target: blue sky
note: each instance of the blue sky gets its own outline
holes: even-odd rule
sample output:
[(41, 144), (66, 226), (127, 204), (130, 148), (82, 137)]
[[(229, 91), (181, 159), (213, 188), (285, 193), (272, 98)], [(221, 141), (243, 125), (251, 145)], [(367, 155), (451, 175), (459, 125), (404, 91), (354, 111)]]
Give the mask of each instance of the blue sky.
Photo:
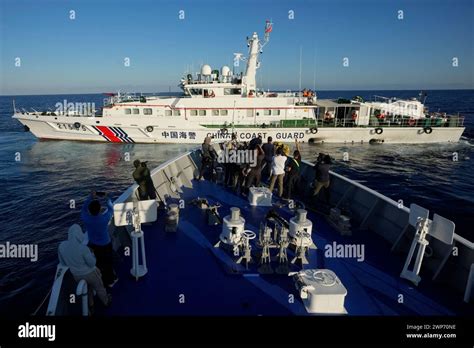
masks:
[[(174, 90), (186, 68), (193, 66), (196, 72), (203, 61), (215, 68), (232, 64), (233, 52), (247, 53), (245, 37), (255, 31), (262, 35), (266, 19), (272, 19), (274, 27), (269, 44), (265, 47), (257, 77), (258, 86), (275, 90), (296, 89), (299, 83), (300, 46), (303, 50), (302, 87), (313, 87), (316, 72), (316, 90), (377, 89), (435, 89), (474, 88), (474, 0), (250, 0), (226, 1), (210, 0), (168, 1), (74, 0), (0, 0), (0, 94), (91, 93), (120, 90), (151, 92)], [(124, 57), (130, 57), (131, 67), (124, 67)], [(178, 19), (179, 10), (185, 10), (185, 20)], [(76, 20), (69, 19), (70, 9), (75, 11)], [(21, 67), (15, 67), (15, 57), (21, 58)], [(343, 57), (349, 58), (349, 67), (343, 67)], [(458, 68), (451, 65), (454, 57), (458, 58)], [(398, 19), (398, 10), (403, 10), (403, 20)], [(294, 11), (294, 19), (289, 19), (289, 10)]]

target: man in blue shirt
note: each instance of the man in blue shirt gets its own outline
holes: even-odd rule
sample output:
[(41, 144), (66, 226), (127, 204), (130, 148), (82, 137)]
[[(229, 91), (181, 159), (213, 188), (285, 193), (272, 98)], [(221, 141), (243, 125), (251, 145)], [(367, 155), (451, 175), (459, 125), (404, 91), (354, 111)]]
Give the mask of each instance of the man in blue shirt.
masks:
[(107, 200), (107, 209), (103, 212), (101, 212), (101, 205), (97, 197), (97, 193), (93, 191), (87, 199), (82, 207), (81, 218), (85, 225), (89, 241), (88, 246), (93, 250), (97, 260), (97, 266), (101, 272), (103, 283), (110, 287), (112, 287), (118, 279), (115, 274), (113, 267), (113, 252), (111, 240), (108, 231), (108, 224), (113, 214), (113, 206), (111, 201), (105, 193)]

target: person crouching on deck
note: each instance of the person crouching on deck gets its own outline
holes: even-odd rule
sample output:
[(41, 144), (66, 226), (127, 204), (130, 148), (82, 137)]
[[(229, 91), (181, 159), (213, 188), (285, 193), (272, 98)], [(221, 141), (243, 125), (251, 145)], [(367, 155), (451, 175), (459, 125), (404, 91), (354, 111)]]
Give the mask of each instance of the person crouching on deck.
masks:
[(97, 266), (102, 274), (102, 280), (106, 286), (112, 287), (118, 279), (115, 274), (113, 267), (113, 252), (111, 240), (108, 231), (108, 225), (113, 213), (113, 206), (111, 200), (107, 197), (107, 209), (101, 213), (101, 204), (97, 199), (96, 192), (92, 190), (92, 192), (82, 207), (81, 218), (86, 227), (89, 242), (88, 246), (93, 250), (97, 260)]
[(89, 307), (93, 307), (93, 289), (101, 301), (107, 307), (111, 302), (111, 295), (108, 295), (104, 286), (100, 270), (96, 266), (96, 259), (91, 250), (85, 245), (83, 243), (85, 236), (81, 228), (78, 224), (73, 224), (68, 231), (68, 240), (61, 242), (58, 248), (58, 257), (61, 264), (67, 266), (71, 272), (76, 282), (84, 280), (88, 283)]

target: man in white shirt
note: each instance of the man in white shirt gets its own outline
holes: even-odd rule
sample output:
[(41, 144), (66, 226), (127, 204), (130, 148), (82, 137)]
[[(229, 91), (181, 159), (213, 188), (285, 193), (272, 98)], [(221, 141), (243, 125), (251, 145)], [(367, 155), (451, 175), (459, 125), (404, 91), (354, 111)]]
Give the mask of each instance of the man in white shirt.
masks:
[(285, 164), (287, 160), (287, 157), (283, 155), (281, 147), (279, 147), (276, 152), (276, 154), (273, 158), (272, 163), (272, 174), (270, 182), (270, 186), (269, 188), (271, 192), (273, 192), (274, 186), (276, 181), (278, 180), (278, 193), (279, 197), (282, 197), (283, 191), (283, 184), (285, 172)]

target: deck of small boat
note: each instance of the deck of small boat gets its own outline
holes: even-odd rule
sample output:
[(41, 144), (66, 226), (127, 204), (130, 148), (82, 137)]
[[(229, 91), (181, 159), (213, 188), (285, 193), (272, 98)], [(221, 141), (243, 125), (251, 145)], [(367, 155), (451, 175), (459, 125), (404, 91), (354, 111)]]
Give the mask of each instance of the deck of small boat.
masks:
[[(260, 222), (271, 207), (251, 207), (245, 197), (237, 195), (231, 190), (211, 182), (194, 180), (192, 189), (183, 187), (182, 197), (186, 203), (186, 208), (180, 210), (180, 218), (177, 233), (165, 232), (164, 216), (159, 216), (157, 222), (144, 227), (148, 274), (137, 281), (130, 276), (131, 258), (125, 256), (118, 269), (119, 282), (112, 288), (113, 304), (108, 308), (97, 313), (103, 315), (296, 315), (307, 315), (291, 277), (278, 274), (263, 275), (258, 273), (258, 258), (243, 272), (229, 272), (237, 267), (233, 258), (222, 249), (214, 247), (221, 231), (221, 225), (211, 226), (207, 225), (206, 212), (188, 203), (196, 197), (208, 199), (210, 203), (220, 202), (219, 214), (223, 217), (229, 214), (230, 206), (240, 207), (242, 216), (246, 219), (246, 228), (257, 232)], [(404, 255), (391, 254), (389, 245), (374, 233), (355, 229), (352, 237), (340, 236), (326, 221), (325, 217), (309, 209), (308, 217), (313, 223), (313, 240), (318, 249), (309, 251), (309, 264), (303, 268), (327, 268), (334, 271), (348, 291), (345, 301), (345, 307), (349, 315), (451, 315), (464, 312), (466, 305), (459, 300), (450, 298), (441, 286), (431, 283), (427, 275), (417, 287), (399, 277)], [(341, 244), (365, 244), (365, 260), (359, 263), (356, 258), (330, 258), (324, 256), (325, 246), (334, 242)], [(295, 214), (286, 207), (280, 208), (273, 206), (281, 216), (288, 219)], [(399, 303), (399, 294), (403, 294), (403, 303)], [(288, 259), (292, 259), (293, 253), (289, 251)], [(299, 270), (298, 266), (292, 266), (293, 270)], [(294, 303), (289, 295), (294, 295)], [(254, 245), (252, 252), (258, 250)]]

